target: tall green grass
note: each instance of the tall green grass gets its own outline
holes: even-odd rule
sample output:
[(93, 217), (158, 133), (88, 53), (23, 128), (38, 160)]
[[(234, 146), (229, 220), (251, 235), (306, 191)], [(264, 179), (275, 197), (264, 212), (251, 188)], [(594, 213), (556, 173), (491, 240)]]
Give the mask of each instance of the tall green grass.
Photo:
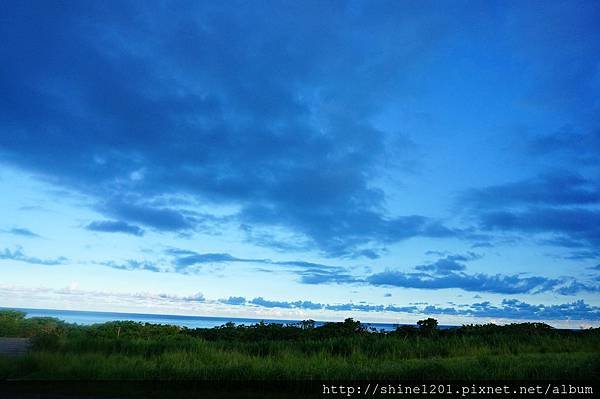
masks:
[(598, 330), (576, 331), (558, 331), (538, 325), (489, 326), (467, 327), (450, 331), (401, 329), (391, 333), (367, 332), (355, 321), (329, 325), (323, 329), (260, 325), (248, 327), (227, 326), (208, 330), (200, 329), (190, 330), (173, 326), (161, 326), (129, 322), (117, 322), (87, 327), (70, 325), (52, 319), (34, 320), (0, 313), (0, 335), (32, 336), (33, 349), (28, 355), (18, 358), (0, 357), (0, 379), (199, 380), (241, 380), (400, 379), (421, 380), (450, 379), (471, 380), (494, 379), (592, 379), (600, 376), (600, 335)]
[(0, 379), (48, 379), (69, 380), (73, 379), (100, 380), (124, 379), (143, 380), (153, 379), (170, 380), (310, 380), (328, 379), (355, 380), (382, 378), (387, 379), (433, 380), (440, 379), (474, 380), (491, 379), (592, 379), (598, 376), (600, 360), (597, 354), (580, 352), (566, 353), (507, 355), (486, 355), (455, 357), (414, 358), (394, 360), (390, 358), (370, 358), (363, 355), (341, 356), (332, 356), (323, 353), (305, 356), (290, 352), (275, 356), (261, 357), (235, 352), (220, 351), (213, 348), (207, 348), (196, 351), (174, 351), (151, 357), (118, 354), (37, 352), (18, 359), (0, 358)]

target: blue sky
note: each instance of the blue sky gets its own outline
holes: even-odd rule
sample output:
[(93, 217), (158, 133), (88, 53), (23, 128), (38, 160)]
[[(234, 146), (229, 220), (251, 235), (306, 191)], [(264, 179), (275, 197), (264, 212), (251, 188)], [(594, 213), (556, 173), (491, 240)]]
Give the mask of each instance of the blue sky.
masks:
[(62, 2), (6, 3), (1, 6), (0, 132), (0, 305), (9, 306), (278, 318), (340, 319), (351, 316), (366, 321), (413, 322), (426, 315), (447, 324), (540, 320), (565, 327), (600, 325), (600, 52), (599, 5), (593, 2), (455, 2), (443, 6), (438, 2), (200, 2), (81, 2), (66, 4)]

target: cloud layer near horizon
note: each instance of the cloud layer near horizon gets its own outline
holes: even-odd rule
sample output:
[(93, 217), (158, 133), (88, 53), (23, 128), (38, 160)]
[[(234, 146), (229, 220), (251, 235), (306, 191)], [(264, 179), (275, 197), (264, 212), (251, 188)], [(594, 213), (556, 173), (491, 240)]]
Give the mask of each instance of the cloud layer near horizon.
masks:
[(158, 305), (162, 307), (177, 306), (188, 303), (215, 305), (221, 304), (235, 307), (249, 307), (268, 309), (292, 309), (310, 311), (324, 310), (343, 313), (357, 311), (367, 313), (386, 313), (390, 314), (399, 313), (418, 316), (441, 316), (445, 315), (507, 320), (543, 320), (558, 321), (571, 320), (575, 321), (592, 320), (596, 321), (600, 319), (600, 307), (589, 305), (582, 300), (554, 305), (532, 304), (514, 299), (503, 299), (497, 306), (488, 301), (464, 305), (453, 304), (444, 307), (422, 303), (415, 305), (398, 306), (392, 305), (377, 305), (362, 303), (325, 304), (308, 301), (280, 301), (270, 300), (260, 297), (249, 299), (242, 297), (232, 297), (221, 299), (206, 299), (202, 293), (197, 293), (193, 295), (181, 295), (146, 293), (122, 293), (106, 291), (88, 291), (70, 288), (58, 289), (40, 288), (28, 288), (0, 285), (0, 296), (20, 294), (26, 293), (34, 298), (39, 295), (53, 295), (60, 299), (76, 297), (82, 302), (99, 304), (116, 299), (125, 303), (140, 304), (144, 306)]

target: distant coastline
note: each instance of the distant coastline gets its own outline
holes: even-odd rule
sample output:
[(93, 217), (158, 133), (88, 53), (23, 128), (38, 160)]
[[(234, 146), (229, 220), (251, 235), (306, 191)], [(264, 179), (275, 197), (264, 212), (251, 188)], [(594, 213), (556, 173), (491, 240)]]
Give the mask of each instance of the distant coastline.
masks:
[[(135, 313), (73, 310), (29, 308), (5, 307), (0, 306), (0, 310), (19, 310), (27, 313), (27, 317), (54, 317), (65, 322), (83, 325), (89, 325), (103, 323), (113, 321), (123, 321), (128, 320), (137, 322), (159, 324), (168, 324), (191, 328), (212, 328), (231, 322), (237, 325), (250, 325), (262, 322), (269, 324), (293, 324), (298, 323), (302, 320), (287, 320), (209, 316), (201, 316)], [(379, 330), (392, 331), (399, 325), (407, 325), (402, 323), (362, 323), (365, 325)], [(438, 327), (442, 329), (457, 327), (450, 325), (442, 325)], [(321, 325), (328, 321), (316, 321), (315, 325)]]

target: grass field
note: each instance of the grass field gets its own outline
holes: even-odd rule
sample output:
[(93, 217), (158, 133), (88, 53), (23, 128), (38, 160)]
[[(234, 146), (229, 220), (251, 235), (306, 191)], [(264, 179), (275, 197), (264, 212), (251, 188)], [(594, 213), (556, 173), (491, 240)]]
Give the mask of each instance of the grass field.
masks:
[(54, 319), (26, 319), (18, 312), (0, 312), (0, 336), (32, 337), (33, 349), (23, 357), (0, 357), (0, 379), (112, 380), (117, 379), (152, 380), (315, 380), (324, 379), (365, 380), (369, 379), (456, 380), (594, 379), (600, 377), (600, 331), (596, 329), (577, 331), (554, 330), (543, 324), (535, 324), (467, 326), (450, 330), (437, 330), (434, 325), (426, 323), (419, 328), (404, 327), (389, 333), (367, 331), (359, 322), (330, 323), (320, 328), (308, 323), (296, 326), (265, 325), (261, 324), (246, 327), (229, 325), (213, 329), (193, 329), (128, 322), (117, 322), (91, 326), (78, 326), (66, 324)]

